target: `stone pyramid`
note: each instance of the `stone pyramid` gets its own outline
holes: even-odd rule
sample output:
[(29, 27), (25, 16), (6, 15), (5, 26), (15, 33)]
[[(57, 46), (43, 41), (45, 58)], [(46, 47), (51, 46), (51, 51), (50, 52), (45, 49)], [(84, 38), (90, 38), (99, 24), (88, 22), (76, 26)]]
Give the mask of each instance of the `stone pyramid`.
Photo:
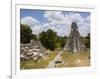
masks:
[(65, 51), (66, 49), (71, 51), (74, 52), (78, 52), (82, 50), (84, 50), (85, 46), (82, 42), (82, 40), (80, 36), (80, 34), (78, 30), (77, 24), (74, 22), (72, 22), (71, 28), (71, 32), (69, 36), (69, 38), (66, 43), (64, 49)]

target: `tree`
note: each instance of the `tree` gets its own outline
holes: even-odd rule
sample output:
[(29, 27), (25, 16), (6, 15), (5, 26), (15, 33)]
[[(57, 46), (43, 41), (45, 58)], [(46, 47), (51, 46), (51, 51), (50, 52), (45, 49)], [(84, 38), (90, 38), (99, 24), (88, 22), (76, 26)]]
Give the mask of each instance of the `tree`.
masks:
[(57, 41), (60, 45), (61, 49), (62, 48), (66, 45), (65, 44), (67, 37), (57, 36)]
[(52, 50), (56, 49), (55, 48), (55, 46), (57, 38), (56, 32), (52, 32), (54, 31), (50, 29), (48, 30), (46, 31), (48, 32), (44, 32), (40, 33), (40, 37), (39, 35), (40, 39), (40, 41), (41, 41), (45, 48)]
[(85, 46), (88, 48), (90, 48), (90, 32), (87, 36), (86, 38), (85, 36)]
[(43, 31), (43, 32), (39, 34), (39, 38), (44, 47), (48, 49), (47, 42), (48, 38), (47, 40), (48, 36), (47, 38), (47, 33)]
[(33, 34), (32, 35), (32, 39), (34, 40), (38, 40), (37, 35)]
[(90, 39), (90, 33), (84, 38), (89, 39)]
[(32, 37), (32, 32), (31, 28), (27, 25), (21, 24), (20, 27), (20, 31), (21, 39), (21, 43), (29, 43)]
[(66, 40), (67, 37), (57, 36), (56, 32), (52, 31), (54, 30), (49, 29), (49, 30), (46, 31), (48, 32), (44, 32), (44, 30), (41, 34), (40, 32), (39, 38), (40, 36), (40, 40), (44, 47), (51, 50), (55, 50), (55, 48), (63, 48), (65, 44)]

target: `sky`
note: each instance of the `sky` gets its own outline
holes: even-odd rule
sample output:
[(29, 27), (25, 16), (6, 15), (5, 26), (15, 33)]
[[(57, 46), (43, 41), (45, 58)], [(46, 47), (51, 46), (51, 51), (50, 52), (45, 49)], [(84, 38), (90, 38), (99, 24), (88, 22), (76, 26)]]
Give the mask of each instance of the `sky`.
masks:
[(71, 30), (71, 26), (72, 22), (76, 22), (78, 27), (79, 32), (81, 36), (85, 37), (89, 34), (87, 33), (90, 33), (90, 12), (83, 12), (67, 11), (52, 11), (42, 10), (26, 9), (20, 9), (20, 14), (21, 24), (25, 24), (29, 26), (32, 30), (33, 35), (34, 34), (38, 34), (37, 35), (42, 32), (44, 31), (48, 31), (46, 30), (51, 29), (56, 32), (58, 36), (69, 36)]

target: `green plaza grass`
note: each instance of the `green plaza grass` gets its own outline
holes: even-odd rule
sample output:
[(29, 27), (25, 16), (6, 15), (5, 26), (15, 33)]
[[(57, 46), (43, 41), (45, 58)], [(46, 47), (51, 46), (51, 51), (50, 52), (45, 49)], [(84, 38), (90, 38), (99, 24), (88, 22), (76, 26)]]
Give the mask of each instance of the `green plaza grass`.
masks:
[(62, 56), (62, 59), (64, 63), (62, 63), (64, 64), (59, 66), (61, 67), (79, 67), (90, 66), (90, 52), (88, 51), (82, 51), (77, 53), (67, 52), (69, 51), (64, 51), (61, 56)]
[[(62, 56), (62, 62), (64, 63), (57, 64), (57, 65), (58, 68), (67, 67), (65, 68), (70, 67), (81, 67), (90, 66), (90, 52), (88, 51), (82, 51), (77, 53), (73, 53), (68, 51), (62, 51), (61, 58)], [(52, 52), (48, 55), (44, 56), (44, 58), (39, 60), (39, 62), (35, 62), (32, 60), (21, 61), (20, 64), (20, 69), (35, 69), (46, 68), (48, 66), (49, 62), (53, 60), (59, 52), (60, 51), (50, 51)]]
[(48, 59), (44, 60), (45, 59), (41, 59), (39, 62), (35, 62), (32, 60), (23, 61), (19, 64), (21, 64), (21, 69), (38, 69), (36, 68), (40, 69), (38, 68), (44, 68), (48, 65), (49, 61)]

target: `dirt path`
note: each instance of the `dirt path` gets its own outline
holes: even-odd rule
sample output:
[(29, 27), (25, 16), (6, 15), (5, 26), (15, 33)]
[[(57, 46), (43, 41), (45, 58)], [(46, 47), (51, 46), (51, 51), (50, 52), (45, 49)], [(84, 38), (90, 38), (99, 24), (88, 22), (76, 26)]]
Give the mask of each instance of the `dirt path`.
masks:
[(61, 53), (62, 55), (62, 51), (59, 51), (59, 52), (53, 60), (48, 63), (50, 64), (46, 67), (49, 68), (55, 68), (55, 61), (62, 60)]

